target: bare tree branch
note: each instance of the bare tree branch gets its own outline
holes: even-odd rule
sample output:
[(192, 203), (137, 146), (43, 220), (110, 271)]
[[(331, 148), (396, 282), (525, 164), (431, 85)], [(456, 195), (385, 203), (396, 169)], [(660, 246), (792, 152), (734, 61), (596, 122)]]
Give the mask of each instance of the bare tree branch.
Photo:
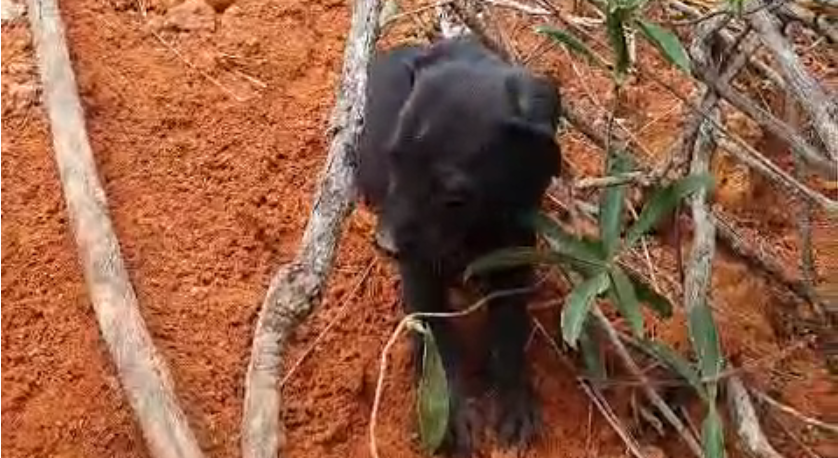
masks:
[(140, 425), (151, 455), (160, 458), (202, 458), (202, 453), (175, 396), (172, 378), (164, 361), (154, 346), (138, 308), (137, 299), (121, 256), (118, 242), (108, 215), (105, 193), (99, 180), (93, 155), (88, 139), (81, 105), (69, 55), (57, 0), (29, 0), (28, 11), (53, 140), (53, 146), (63, 191), (89, 294), (99, 326), (130, 404)]
[(838, 215), (838, 201), (832, 200), (802, 183), (747, 144), (739, 143), (732, 138), (723, 137), (719, 139), (719, 146), (737, 159), (760, 173), (771, 181), (785, 188), (793, 194), (818, 204), (831, 215)]
[(734, 89), (729, 83), (722, 81), (717, 72), (697, 66), (697, 72), (703, 81), (718, 92), (720, 96), (729, 102), (735, 107), (749, 116), (762, 126), (792, 147), (813, 169), (821, 175), (830, 179), (838, 178), (838, 170), (835, 162), (824, 157), (814, 148), (798, 133), (767, 111), (757, 105), (747, 97)]
[(838, 435), (838, 424), (826, 422), (809, 416), (802, 413), (796, 409), (780, 402), (769, 396), (765, 393), (755, 389), (751, 389), (750, 392), (759, 400), (776, 409), (789, 415), (810, 426), (821, 429), (834, 435)]
[[(684, 309), (689, 314), (694, 307), (704, 306), (708, 301), (712, 261), (715, 251), (715, 226), (709, 212), (707, 204), (707, 193), (704, 189), (693, 194), (689, 199), (694, 225), (694, 238), (689, 262), (686, 269), (684, 287)], [(708, 173), (711, 156), (716, 147), (716, 143), (713, 130), (709, 123), (703, 122), (700, 126), (698, 137), (694, 145), (690, 170), (691, 174)], [(718, 108), (714, 115), (719, 116)]]
[(739, 438), (750, 455), (759, 458), (783, 458), (770, 443), (760, 427), (759, 420), (748, 393), (740, 379), (736, 376), (732, 376), (727, 379), (726, 386), (727, 390), (727, 403), (734, 418), (734, 424)]
[(242, 450), (244, 458), (272, 458), (276, 456), (280, 443), (280, 394), (277, 388), (279, 366), (286, 341), (297, 324), (310, 314), (331, 269), (344, 220), (351, 211), (354, 191), (352, 155), (362, 128), (368, 68), (378, 34), (381, 5), (380, 0), (358, 0), (354, 4), (351, 26), (347, 40), (340, 88), (329, 131), (332, 139), (311, 214), (296, 258), (290, 266), (281, 269), (273, 278), (262, 305), (255, 332), (247, 375), (242, 431)]
[[(781, 76), (774, 71), (769, 65), (752, 55), (747, 56), (748, 65), (764, 78), (770, 81), (776, 88), (784, 90), (786, 85)], [(688, 15), (695, 19), (702, 17), (702, 13), (697, 9), (682, 2), (677, 0), (668, 0), (668, 5), (680, 12)], [(733, 35), (730, 31), (725, 29), (719, 31), (719, 35), (725, 42), (728, 47), (735, 39)]]
[[(706, 307), (709, 301), (712, 272), (712, 261), (715, 251), (716, 227), (708, 206), (706, 191), (701, 190), (689, 198), (694, 226), (694, 238), (684, 286), (684, 307), (688, 316), (695, 307)], [(770, 445), (764, 435), (749, 399), (737, 376), (733, 375), (728, 380), (728, 406), (736, 419), (735, 424), (739, 439), (747, 449), (760, 458), (782, 458)], [(715, 131), (709, 123), (702, 120), (692, 154), (691, 174), (708, 173), (712, 155), (717, 145)], [(710, 53), (706, 38), (724, 24), (720, 19), (717, 24), (707, 23), (698, 26), (699, 33), (692, 43), (692, 51), (702, 65), (709, 66)], [(733, 59), (733, 65), (741, 66), (746, 60), (738, 57), (746, 54), (747, 48)], [(739, 68), (727, 69), (724, 74), (729, 82)], [(720, 109), (716, 108), (710, 113), (716, 118), (720, 117)], [(714, 91), (706, 88), (708, 94), (705, 99), (713, 99)]]
[(796, 21), (801, 22), (814, 31), (823, 35), (830, 39), (834, 43), (838, 43), (838, 28), (830, 23), (827, 18), (792, 2), (785, 2), (778, 11), (778, 15), (787, 20)]
[[(778, 28), (773, 15), (767, 11), (761, 9), (750, 16), (750, 22), (759, 33), (765, 47), (771, 51), (788, 85), (789, 90), (807, 113), (811, 119), (814, 127), (821, 139), (828, 154), (832, 159), (834, 168), (838, 162), (838, 122), (830, 111), (831, 102), (827, 94), (800, 62), (793, 48), (783, 36)], [(753, 0), (749, 3), (756, 5), (764, 5), (763, 0)]]
[[(811, 297), (816, 298), (815, 287), (817, 277), (814, 262), (814, 255), (812, 243), (812, 216), (814, 208), (811, 202), (803, 199), (796, 210), (796, 218), (798, 233), (800, 241), (800, 265), (802, 281)], [(786, 121), (793, 127), (799, 126), (799, 112), (792, 95), (787, 91), (784, 106)], [(796, 179), (802, 181), (806, 180), (807, 172), (799, 156), (794, 155), (794, 170)], [(825, 314), (817, 302), (813, 302), (816, 311), (821, 317)]]

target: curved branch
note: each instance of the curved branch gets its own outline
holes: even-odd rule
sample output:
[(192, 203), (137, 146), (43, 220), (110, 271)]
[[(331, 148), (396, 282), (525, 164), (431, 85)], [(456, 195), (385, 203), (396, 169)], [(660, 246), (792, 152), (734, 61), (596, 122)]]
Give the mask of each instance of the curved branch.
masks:
[(354, 187), (352, 158), (362, 126), (368, 68), (379, 31), (380, 0), (356, 0), (354, 7), (351, 26), (345, 50), (341, 84), (329, 131), (332, 138), (312, 212), (301, 241), (301, 246), (293, 263), (279, 271), (272, 279), (258, 317), (245, 384), (245, 395), (242, 425), (242, 450), (244, 458), (269, 458), (277, 456), (280, 439), (280, 394), (278, 388), (278, 374), (285, 343), (297, 324), (309, 315), (330, 272), (344, 221), (352, 209)]
[(84, 118), (68, 51), (57, 0), (29, 0), (28, 11), (53, 139), (53, 148), (68, 212), (90, 297), (101, 333), (113, 360), (123, 388), (141, 428), (151, 455), (160, 458), (202, 458), (202, 453), (175, 396), (171, 376), (165, 363), (154, 346), (139, 310), (136, 296), (130, 282), (108, 214), (104, 190), (99, 180), (84, 122)]

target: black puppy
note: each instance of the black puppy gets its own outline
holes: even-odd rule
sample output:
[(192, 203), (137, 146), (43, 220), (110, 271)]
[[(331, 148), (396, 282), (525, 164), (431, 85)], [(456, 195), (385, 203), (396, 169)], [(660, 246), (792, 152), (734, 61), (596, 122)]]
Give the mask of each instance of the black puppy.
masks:
[[(398, 260), (406, 311), (439, 312), (448, 309), (448, 289), (460, 283), (466, 265), (476, 258), (500, 248), (535, 244), (535, 235), (524, 216), (536, 210), (552, 177), (559, 173), (560, 151), (554, 140), (559, 114), (559, 96), (554, 86), (523, 69), (506, 63), (471, 37), (444, 40), (429, 47), (404, 46), (379, 54), (371, 66), (365, 123), (358, 154), (357, 181), (362, 195), (379, 215), (379, 233), (391, 235)], [(530, 330), (526, 309), (527, 295), (499, 297), (488, 304), (490, 333), (489, 370), (497, 402), (496, 430), (504, 445), (526, 444), (537, 430), (540, 414), (527, 374), (524, 355), (525, 342)], [(458, 372), (460, 355), (450, 326), (445, 320), (429, 320), (440, 350), (452, 393), (450, 429), (446, 446), (467, 454), (471, 448), (471, 424), (463, 406), (464, 388)], [(531, 286), (531, 268), (515, 268), (477, 278), (485, 293)], [(413, 348), (421, 356), (421, 342)]]

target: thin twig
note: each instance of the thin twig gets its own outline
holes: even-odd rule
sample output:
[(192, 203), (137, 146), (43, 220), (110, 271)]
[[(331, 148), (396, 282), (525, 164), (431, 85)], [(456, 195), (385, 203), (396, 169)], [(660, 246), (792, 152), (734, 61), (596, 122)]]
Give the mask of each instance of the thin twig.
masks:
[[(738, 231), (730, 218), (721, 212), (714, 210), (712, 215), (714, 224), (717, 230), (717, 235), (724, 244), (728, 248), (751, 265), (757, 267), (784, 286), (801, 299), (810, 303), (815, 303), (816, 299), (809, 294), (802, 281), (789, 276), (785, 271), (782, 263), (775, 258), (771, 251), (760, 245), (751, 245)], [(605, 143), (605, 135), (592, 126), (566, 99), (562, 101), (562, 110), (565, 117), (572, 125), (596, 145), (602, 148)], [(574, 204), (573, 209), (577, 206), (584, 207), (586, 215), (596, 215), (596, 208), (578, 200)], [(555, 203), (561, 207), (571, 210), (551, 193), (547, 196)], [(735, 149), (736, 145), (727, 144), (728, 148)], [(627, 148), (627, 153), (635, 155), (631, 150)], [(752, 160), (746, 153), (742, 152), (741, 154)], [(720, 146), (726, 146), (723, 140)]]
[[(800, 265), (802, 281), (811, 297), (816, 298), (815, 287), (816, 275), (814, 263), (814, 256), (812, 242), (812, 220), (813, 204), (807, 200), (802, 200), (795, 209), (798, 234), (800, 241)], [(785, 108), (787, 121), (793, 126), (799, 126), (799, 114), (793, 98), (790, 94), (786, 93)], [(808, 174), (800, 157), (796, 153), (793, 157), (795, 178), (802, 182), (806, 182)], [(817, 301), (813, 302), (817, 312), (820, 316), (824, 315)]]
[[(619, 419), (600, 391), (590, 383), (582, 378), (577, 376), (576, 381), (582, 389), (620, 438), (635, 458), (648, 458), (642, 452), (638, 443)], [(548, 343), (556, 356), (569, 371), (574, 371), (573, 366), (562, 353), (558, 345), (540, 321), (536, 318), (532, 318), (534, 326)]]
[(482, 0), (486, 3), (510, 9), (531, 15), (541, 16), (550, 14), (550, 11), (542, 8), (534, 7), (512, 0)]
[(759, 390), (750, 387), (749, 391), (759, 400), (778, 410), (779, 410), (797, 419), (810, 426), (822, 429), (823, 430), (838, 435), (838, 424), (828, 423), (823, 421), (806, 415), (800, 412), (796, 409), (780, 402), (769, 396), (765, 393)]
[(807, 445), (793, 432), (790, 429), (779, 417), (772, 416), (774, 423), (778, 425), (785, 435), (789, 437), (804, 452), (808, 458), (823, 458), (816, 453)]
[(610, 176), (598, 177), (588, 177), (579, 179), (574, 181), (572, 186), (577, 190), (581, 190), (593, 188), (601, 188), (629, 184), (637, 184), (643, 186), (647, 186), (651, 184), (649, 174), (639, 171), (633, 171)]
[(783, 348), (779, 351), (751, 361), (746, 362), (738, 367), (732, 367), (721, 372), (715, 376), (702, 378), (702, 382), (706, 383), (713, 382), (717, 382), (744, 372), (752, 372), (757, 369), (765, 366), (774, 364), (785, 359), (795, 352), (803, 348), (810, 346), (815, 343), (816, 339), (815, 335), (811, 335)]
[[(727, 8), (723, 8), (708, 13), (700, 17), (679, 21), (664, 21), (665, 24), (673, 26), (692, 26), (700, 24), (700, 23), (722, 15), (731, 16), (732, 12)], [(740, 17), (746, 17), (763, 10), (769, 8), (773, 10), (778, 8), (782, 2), (781, 0), (780, 2), (770, 3), (759, 5), (741, 13)]]
[[(714, 224), (717, 229), (717, 234), (729, 249), (748, 262), (748, 264), (764, 272), (784, 286), (797, 296), (810, 304), (819, 304), (816, 298), (810, 294), (804, 282), (788, 275), (782, 263), (772, 254), (772, 250), (766, 248), (760, 243), (753, 244), (746, 241), (744, 237), (740, 234), (732, 220), (721, 212), (714, 210), (712, 215)], [(819, 309), (820, 305), (815, 305), (815, 311)]]
[(600, 325), (604, 329), (607, 336), (627, 370), (636, 378), (643, 383), (641, 387), (649, 400), (675, 429), (679, 434), (687, 445), (690, 450), (696, 457), (703, 458), (704, 454), (701, 447), (696, 439), (689, 430), (655, 390), (647, 377), (632, 358), (620, 339), (618, 334), (606, 317), (598, 307), (594, 306), (592, 312)]
[[(763, 77), (771, 82), (777, 89), (785, 90), (786, 85), (782, 77), (767, 64), (753, 55), (747, 56), (748, 65)], [(702, 13), (696, 9), (677, 0), (667, 0), (667, 4), (671, 7), (694, 18), (702, 17)], [(719, 36), (729, 45), (733, 42), (734, 38), (732, 34), (727, 30), (719, 30)]]
[(384, 27), (386, 27), (400, 19), (410, 16), (416, 15), (423, 12), (439, 7), (444, 6), (454, 1), (455, 0), (445, 0), (421, 6), (411, 10), (395, 14), (387, 18), (384, 22)]
[(185, 64), (190, 68), (198, 73), (207, 80), (216, 86), (225, 93), (238, 102), (244, 102), (249, 100), (238, 95), (230, 89), (225, 86), (217, 79), (200, 68), (184, 56), (177, 48), (162, 37), (159, 33), (154, 30), (149, 30), (152, 34), (162, 45), (168, 49)]
[[(789, 145), (816, 171), (823, 176), (833, 179), (838, 175), (838, 169), (834, 163), (821, 155), (817, 150), (807, 143), (803, 137), (773, 115), (733, 88), (730, 83), (722, 80), (716, 70), (699, 65), (695, 65), (696, 72), (703, 82), (718, 92), (719, 96), (741, 111)], [(664, 82), (650, 71), (638, 65), (641, 74), (660, 84), (671, 92), (677, 94), (668, 83)], [(720, 123), (712, 123), (721, 130), (724, 135), (732, 139), (737, 138), (730, 134)], [(692, 103), (687, 102), (687, 106), (706, 116), (699, 108), (694, 107)], [(740, 146), (750, 149), (748, 144), (743, 141)], [(733, 141), (740, 143), (737, 139)]]
[(301, 365), (314, 350), (322, 339), (330, 332), (333, 327), (343, 319), (347, 312), (352, 309), (348, 305), (368, 277), (376, 262), (374, 258), (368, 265), (361, 274), (350, 291), (342, 298), (341, 303), (337, 308), (338, 310), (335, 316), (319, 334), (292, 366), (288, 370), (280, 382), (280, 390), (284, 387), (287, 382), (294, 374)]
[[(750, 166), (770, 180), (778, 183), (796, 194), (809, 199), (823, 207), (829, 214), (838, 214), (838, 202), (831, 199), (801, 183), (769, 160), (746, 141), (731, 132), (720, 122), (712, 118), (709, 112), (683, 96), (669, 84), (658, 77), (648, 69), (642, 69), (640, 73), (645, 77), (659, 84), (669, 92), (684, 102), (689, 109), (700, 113), (711, 125), (723, 135), (719, 138), (719, 146), (731, 153), (738, 159)], [(804, 141), (800, 140), (806, 149), (815, 154), (814, 158), (806, 158), (817, 163), (817, 170), (828, 176), (838, 176), (838, 168), (819, 156)], [(732, 103), (730, 86), (721, 82), (717, 77), (707, 78), (713, 82), (712, 86), (723, 98)], [(753, 105), (743, 96), (733, 91), (736, 97), (747, 100), (746, 104)], [(780, 123), (784, 132), (789, 129), (784, 123)], [(799, 135), (795, 133), (792, 136), (799, 139)]]

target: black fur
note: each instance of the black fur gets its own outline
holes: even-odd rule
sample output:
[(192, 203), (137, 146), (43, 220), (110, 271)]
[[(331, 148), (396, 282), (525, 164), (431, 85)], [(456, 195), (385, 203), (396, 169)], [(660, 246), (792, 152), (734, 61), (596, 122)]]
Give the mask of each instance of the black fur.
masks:
[[(448, 307), (448, 289), (458, 284), (469, 261), (500, 248), (535, 244), (535, 232), (521, 220), (526, 213), (537, 210), (549, 182), (559, 171), (560, 153), (554, 139), (559, 116), (559, 94), (551, 84), (529, 73), (526, 69), (507, 64), (471, 37), (442, 41), (428, 48), (402, 47), (379, 54), (371, 67), (365, 125), (358, 156), (358, 182), (361, 193), (379, 215), (379, 225), (392, 234), (397, 254), (406, 311), (445, 311)], [(527, 374), (523, 349), (529, 332), (525, 294), (495, 299), (489, 304), (490, 374), (496, 397), (497, 416), (496, 431), (505, 445), (527, 444), (538, 428), (539, 412)], [(452, 388), (450, 433), (446, 445), (467, 454), (471, 447), (471, 419), (463, 407), (464, 393), (458, 370), (459, 353), (446, 320), (430, 320)], [(477, 279), (486, 293), (532, 285), (531, 268), (514, 268)]]

